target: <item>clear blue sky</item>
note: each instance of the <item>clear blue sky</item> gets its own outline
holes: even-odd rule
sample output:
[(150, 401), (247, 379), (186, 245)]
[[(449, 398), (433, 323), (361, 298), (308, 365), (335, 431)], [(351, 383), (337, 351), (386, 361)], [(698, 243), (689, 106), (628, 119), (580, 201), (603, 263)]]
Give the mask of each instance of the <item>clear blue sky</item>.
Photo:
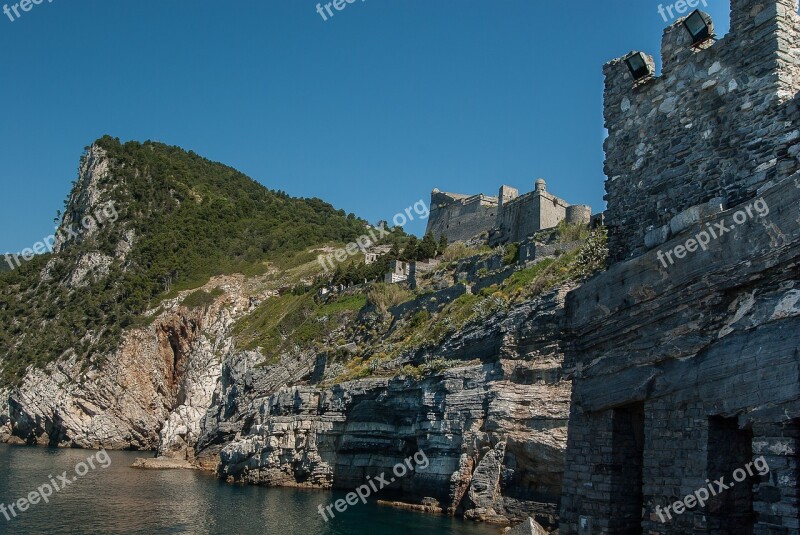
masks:
[[(317, 197), (372, 221), (389, 218), (422, 197), (428, 202), (431, 189), (495, 195), (501, 182), (529, 191), (537, 177), (545, 177), (550, 191), (573, 203), (591, 204), (596, 212), (604, 209), (603, 167), (602, 64), (635, 48), (658, 56), (663, 23), (656, 0), (551, 1), (533, 0), (357, 0), (325, 23), (312, 0), (57, 0), (44, 2), (13, 22), (0, 14), (0, 110), (0, 182), (0, 252), (22, 250), (51, 233), (53, 217), (69, 191), (83, 148), (105, 133), (125, 140), (154, 140), (180, 146), (237, 168), (269, 187), (298, 196)], [(707, 0), (721, 36), (728, 30), (729, 0)], [(424, 222), (406, 228), (419, 234)]]

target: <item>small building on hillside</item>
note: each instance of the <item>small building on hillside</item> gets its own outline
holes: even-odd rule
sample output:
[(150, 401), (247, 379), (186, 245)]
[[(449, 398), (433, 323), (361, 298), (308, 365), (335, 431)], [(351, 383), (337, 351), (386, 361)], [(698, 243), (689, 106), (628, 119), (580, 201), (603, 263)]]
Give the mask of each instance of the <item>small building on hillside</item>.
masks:
[(433, 271), (441, 262), (439, 259), (427, 259), (429, 260), (407, 262), (395, 260), (390, 263), (390, 271), (384, 276), (384, 281), (391, 284), (403, 282), (408, 282), (412, 289), (416, 288), (417, 283), (416, 279), (417, 275)]
[(406, 262), (398, 260), (393, 260), (390, 264), (390, 271), (385, 274), (384, 280), (386, 283), (393, 284), (407, 281), (409, 279), (410, 271), (410, 264)]
[(379, 245), (371, 248), (366, 251), (365, 256), (365, 264), (370, 265), (375, 263), (383, 256), (391, 251), (392, 247), (391, 245)]

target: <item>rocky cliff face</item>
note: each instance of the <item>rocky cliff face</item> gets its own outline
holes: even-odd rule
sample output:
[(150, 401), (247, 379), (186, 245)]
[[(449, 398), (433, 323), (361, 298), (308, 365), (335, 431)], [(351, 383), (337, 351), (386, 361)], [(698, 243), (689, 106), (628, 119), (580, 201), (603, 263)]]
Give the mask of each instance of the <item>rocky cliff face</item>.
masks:
[(85, 370), (73, 357), (31, 372), (19, 388), (2, 394), (0, 439), (22, 443), (70, 447), (157, 450), (159, 455), (189, 460), (231, 481), (268, 485), (319, 488), (355, 488), (422, 450), (431, 465), (393, 483), (382, 495), (402, 494), (402, 500), (420, 503), (426, 498), (435, 498), (446, 511), (479, 520), (503, 522), (535, 516), (540, 523), (553, 525), (561, 482), (571, 388), (560, 372), (563, 358), (559, 337), (566, 287), (454, 334), (441, 347), (427, 349), (430, 354), (471, 363), (420, 379), (405, 376), (361, 379), (332, 386), (310, 384), (320, 364), (313, 350), (284, 356), (281, 361), (265, 367), (259, 351), (236, 351), (229, 332), (234, 321), (253, 308), (253, 286), (241, 277), (214, 278), (206, 288), (222, 288), (226, 294), (209, 306), (192, 310), (181, 305), (181, 296), (165, 303), (151, 325), (129, 331), (121, 347), (102, 368)]
[(161, 304), (163, 309), (149, 326), (133, 329), (127, 333), (120, 348), (111, 355), (101, 368), (88, 368), (73, 355), (50, 364), (43, 370), (31, 369), (20, 387), (2, 396), (9, 409), (3, 409), (0, 428), (16, 442), (67, 447), (157, 450), (166, 455), (193, 458), (193, 447), (199, 435), (199, 423), (209, 406), (221, 369), (221, 356), (230, 346), (227, 332), (237, 312), (250, 302), (241, 298), (243, 280), (231, 277), (213, 280), (208, 287), (223, 287), (228, 293), (210, 307), (191, 309), (182, 306), (180, 297)]
[[(146, 312), (147, 321), (127, 329), (117, 347), (105, 354), (102, 360), (92, 360), (78, 347), (69, 349), (44, 367), (29, 366), (20, 385), (0, 389), (0, 441), (69, 447), (157, 450), (164, 455), (194, 460), (194, 444), (200, 434), (200, 421), (208, 409), (221, 372), (223, 357), (231, 348), (230, 329), (236, 318), (252, 309), (254, 299), (263, 299), (272, 294), (261, 286), (264, 277), (223, 276), (214, 278), (200, 290), (218, 289), (222, 295), (204, 306), (191, 308), (181, 303), (193, 291), (186, 291), (159, 303), (157, 308)], [(82, 292), (85, 285), (105, 278), (112, 262), (121, 263), (123, 272), (129, 268), (128, 255), (137, 239), (129, 221), (118, 220), (111, 193), (127, 184), (114, 173), (129, 164), (115, 164), (102, 146), (92, 145), (82, 158), (77, 181), (69, 199), (54, 245), (55, 254), (41, 270), (39, 284), (57, 288), (52, 294), (59, 300), (67, 292)], [(89, 327), (83, 339), (90, 347), (100, 335), (100, 328)], [(23, 332), (13, 344), (21, 346), (32, 333)], [(69, 247), (87, 244), (71, 257)], [(9, 356), (0, 353), (0, 369)], [(102, 236), (103, 225), (116, 224)], [(65, 273), (62, 265), (71, 262)], [(114, 254), (101, 253), (101, 248)]]
[[(286, 386), (286, 380), (269, 382), (270, 371), (254, 369), (244, 354), (225, 367), (215, 402), (204, 423), (206, 431), (198, 449), (219, 452), (219, 474), (229, 480), (257, 484), (327, 488), (354, 488), (383, 473), (390, 474), (394, 466), (420, 450), (430, 459), (430, 466), (395, 482), (384, 492), (402, 494), (404, 500), (419, 503), (425, 498), (435, 498), (445, 510), (476, 519), (502, 522), (536, 514), (543, 523), (553, 524), (560, 488), (571, 388), (561, 374), (562, 354), (558, 340), (563, 314), (565, 288), (457, 333), (431, 352), (451, 360), (480, 361), (476, 364), (456, 367), (420, 380), (408, 377), (362, 379), (327, 387), (307, 385)], [(295, 370), (295, 378), (311, 372), (315, 361), (309, 358)]]

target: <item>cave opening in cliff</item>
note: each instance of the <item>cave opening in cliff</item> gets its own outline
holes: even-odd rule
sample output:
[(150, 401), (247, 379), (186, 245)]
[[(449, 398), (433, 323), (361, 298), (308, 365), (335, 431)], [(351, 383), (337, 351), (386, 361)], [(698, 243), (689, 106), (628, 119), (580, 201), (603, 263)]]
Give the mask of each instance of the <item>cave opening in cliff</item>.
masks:
[(752, 535), (755, 517), (753, 510), (753, 486), (756, 481), (752, 475), (740, 483), (732, 484), (732, 474), (752, 461), (752, 444), (753, 434), (751, 430), (739, 428), (737, 417), (728, 418), (716, 416), (709, 418), (707, 461), (707, 477), (711, 482), (724, 478), (722, 482), (730, 487), (711, 497), (707, 505), (707, 513), (708, 527), (712, 533), (728, 533), (740, 535)]
[(644, 430), (644, 403), (637, 403), (613, 410), (612, 451), (614, 471), (611, 481), (611, 519), (609, 525), (610, 532), (621, 535), (642, 535), (643, 499)]

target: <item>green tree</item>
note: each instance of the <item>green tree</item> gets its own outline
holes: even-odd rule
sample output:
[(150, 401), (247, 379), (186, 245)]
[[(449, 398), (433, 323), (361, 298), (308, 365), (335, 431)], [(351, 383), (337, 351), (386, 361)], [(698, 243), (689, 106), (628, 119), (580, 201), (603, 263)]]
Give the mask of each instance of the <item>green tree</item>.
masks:
[(351, 263), (346, 266), (344, 277), (344, 284), (349, 285), (359, 282), (359, 271), (357, 263)]
[(407, 261), (414, 261), (418, 259), (418, 253), (419, 241), (415, 236), (411, 236), (401, 256), (401, 259)]
[(436, 256), (437, 248), (438, 245), (432, 233), (428, 231), (425, 235), (418, 247), (418, 260), (423, 260), (432, 258)]
[(442, 254), (447, 248), (448, 246), (448, 242), (447, 237), (443, 234), (441, 234), (439, 242), (438, 253), (438, 254)]

